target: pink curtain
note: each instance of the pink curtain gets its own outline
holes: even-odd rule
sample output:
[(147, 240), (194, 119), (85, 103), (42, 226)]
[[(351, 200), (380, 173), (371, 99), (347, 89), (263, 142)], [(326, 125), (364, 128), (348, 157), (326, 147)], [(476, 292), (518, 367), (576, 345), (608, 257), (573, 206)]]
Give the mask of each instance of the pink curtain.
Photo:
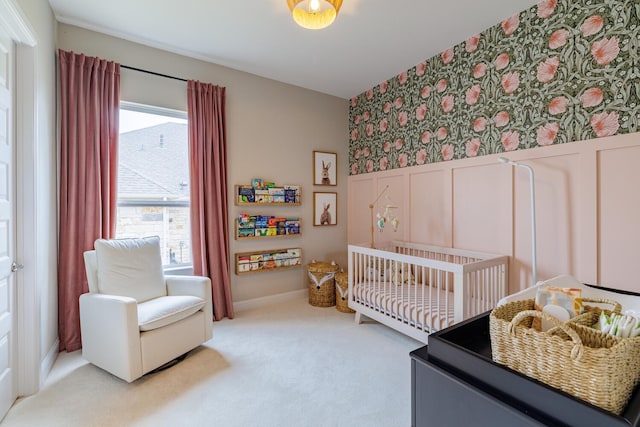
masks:
[(227, 185), (225, 97), (225, 88), (190, 80), (188, 84), (189, 157), (190, 165), (191, 231), (194, 274), (210, 277), (212, 284), (212, 295), (215, 321), (225, 317), (233, 318), (233, 308), (230, 284), (230, 266), (228, 220)]
[(120, 64), (61, 50), (59, 54), (60, 78), (60, 193), (58, 289), (60, 350), (73, 351), (81, 347), (79, 316), (79, 295), (89, 291), (84, 267), (83, 252), (92, 249), (96, 238), (110, 238), (115, 236), (117, 191), (116, 187), (119, 105)]

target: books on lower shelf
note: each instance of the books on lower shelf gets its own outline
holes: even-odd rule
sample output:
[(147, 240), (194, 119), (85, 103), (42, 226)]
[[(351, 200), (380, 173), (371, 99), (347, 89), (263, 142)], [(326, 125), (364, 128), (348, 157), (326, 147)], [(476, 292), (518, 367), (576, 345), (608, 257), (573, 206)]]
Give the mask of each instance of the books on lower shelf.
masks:
[(286, 249), (279, 249), (263, 251), (240, 253), (236, 253), (236, 274), (273, 270), (286, 268), (297, 267), (301, 265), (301, 248), (288, 248)]

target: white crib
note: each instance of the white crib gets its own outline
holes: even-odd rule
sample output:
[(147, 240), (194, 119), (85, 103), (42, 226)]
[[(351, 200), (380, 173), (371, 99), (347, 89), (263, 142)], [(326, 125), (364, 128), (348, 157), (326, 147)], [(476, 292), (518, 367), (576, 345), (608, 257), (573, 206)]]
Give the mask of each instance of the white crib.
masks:
[(348, 245), (348, 277), (349, 307), (356, 311), (356, 322), (360, 323), (362, 314), (413, 338), (426, 343), (429, 334), (494, 308), (499, 300), (507, 295), (508, 267), (509, 257), (483, 253), (404, 242), (391, 242), (387, 247), (376, 249), (355, 245)]

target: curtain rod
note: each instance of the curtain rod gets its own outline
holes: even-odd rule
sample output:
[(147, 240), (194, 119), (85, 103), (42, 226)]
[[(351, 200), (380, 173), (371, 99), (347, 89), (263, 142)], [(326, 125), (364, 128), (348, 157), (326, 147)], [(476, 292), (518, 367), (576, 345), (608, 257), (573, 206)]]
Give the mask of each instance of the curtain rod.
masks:
[(188, 80), (181, 78), (169, 75), (159, 73), (142, 69), (120, 64), (121, 68), (123, 68), (136, 71), (150, 74), (158, 76), (176, 80), (187, 82)]

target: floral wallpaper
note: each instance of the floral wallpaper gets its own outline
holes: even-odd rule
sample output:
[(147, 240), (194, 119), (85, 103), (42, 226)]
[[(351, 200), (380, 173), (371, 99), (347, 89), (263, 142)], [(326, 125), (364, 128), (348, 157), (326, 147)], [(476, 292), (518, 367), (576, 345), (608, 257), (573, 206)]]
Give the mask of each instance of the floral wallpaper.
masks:
[(569, 142), (640, 131), (640, 2), (636, 0), (543, 0), (538, 4), (378, 85), (351, 99), (349, 112), (350, 170), (351, 175)]

